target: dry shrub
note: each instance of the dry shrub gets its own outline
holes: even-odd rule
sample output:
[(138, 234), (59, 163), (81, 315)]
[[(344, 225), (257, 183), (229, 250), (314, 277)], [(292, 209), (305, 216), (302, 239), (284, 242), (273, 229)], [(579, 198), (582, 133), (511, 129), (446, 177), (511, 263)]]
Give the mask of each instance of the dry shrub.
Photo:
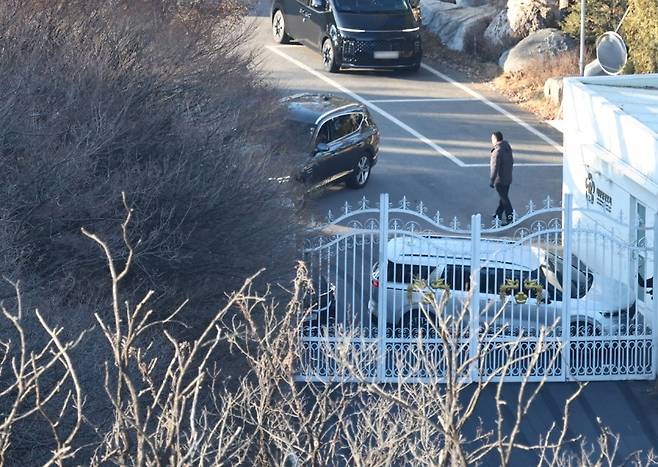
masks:
[(102, 258), (79, 234), (82, 226), (100, 233), (112, 247), (123, 244), (117, 224), (123, 213), (118, 194), (125, 191), (136, 216), (131, 238), (142, 240), (135, 248), (135, 271), (131, 287), (145, 289), (159, 283), (159, 298), (190, 296), (198, 306), (214, 303), (256, 269), (266, 265), (272, 275), (288, 270), (297, 217), (285, 200), (292, 198), (292, 186), (268, 182), (269, 176), (289, 173), (289, 160), (273, 155), (281, 130), (277, 95), (265, 85), (255, 70), (256, 59), (244, 45), (249, 29), (241, 2), (204, 2), (96, 0), (9, 0), (0, 2), (0, 78), (4, 91), (0, 100), (0, 212), (1, 272), (23, 280), (26, 297), (42, 303), (49, 298), (73, 306), (100, 303), (109, 297), (99, 286), (104, 273)]
[(547, 62), (540, 59), (533, 65), (528, 66), (528, 71), (516, 73), (505, 73), (493, 80), (492, 85), (516, 103), (521, 103), (541, 119), (555, 119), (559, 113), (559, 107), (544, 99), (544, 83), (550, 78), (561, 78), (567, 76), (578, 76), (578, 52), (569, 52), (560, 55)]
[[(71, 356), (75, 346), (89, 349), (85, 338), (61, 339), (63, 329), (51, 327), (39, 313), (37, 334), (46, 340), (43, 348), (20, 337), (13, 351), (6, 343), (7, 329), (23, 335), (26, 313), (5, 309), (0, 344), (0, 457), (8, 464), (159, 466), (234, 465), (382, 466), (390, 465), (447, 466), (485, 465), (527, 465), (533, 458), (537, 465), (563, 466), (576, 465), (592, 466), (617, 465), (618, 437), (602, 426), (599, 442), (592, 447), (579, 436), (569, 437), (569, 409), (583, 386), (565, 400), (562, 413), (538, 440), (524, 440), (522, 423), (545, 382), (529, 385), (527, 377), (542, 360), (548, 330), (542, 329), (538, 336), (520, 336), (513, 342), (495, 343), (506, 327), (485, 329), (475, 358), (462, 359), (466, 309), (454, 320), (446, 316), (433, 323), (444, 349), (438, 362), (418, 351), (413, 372), (447, 365), (445, 380), (416, 384), (401, 378), (393, 385), (374, 384), (358, 363), (368, 358), (371, 345), (346, 328), (337, 328), (340, 338), (333, 346), (319, 335), (319, 359), (328, 358), (327, 364), (352, 382), (316, 383), (297, 382), (296, 375), (309, 353), (299, 338), (311, 311), (303, 306), (311, 287), (304, 264), (299, 264), (285, 303), (274, 302), (270, 292), (258, 293), (253, 275), (212, 316), (201, 322), (202, 332), (194, 338), (179, 339), (171, 332), (181, 309), (177, 308), (160, 320), (149, 304), (154, 292), (133, 298), (122, 289), (136, 253), (127, 239), (130, 212), (121, 230), (126, 234), (125, 261), (116, 261), (107, 244), (94, 233), (84, 232), (100, 248), (110, 272), (113, 299), (108, 313), (96, 313), (97, 330), (107, 344), (92, 356), (104, 373), (92, 390), (83, 391), (78, 381), (80, 360)], [(485, 377), (472, 380), (465, 377), (472, 365), (483, 365), (492, 346), (508, 348), (510, 357), (494, 374), (503, 375), (527, 358), (525, 377), (513, 395), (503, 390), (504, 384)], [(218, 348), (225, 341), (248, 362), (248, 370), (238, 377), (237, 387), (226, 390), (226, 364)], [(99, 424), (91, 425), (89, 397), (104, 401), (109, 410)], [(445, 300), (433, 300), (422, 312), (440, 317)], [(536, 341), (532, 355), (518, 355), (516, 349), (528, 338)], [(478, 420), (478, 407), (495, 406), (494, 420)], [(637, 453), (635, 466), (652, 465), (653, 453)], [(424, 349), (420, 332), (417, 345)]]

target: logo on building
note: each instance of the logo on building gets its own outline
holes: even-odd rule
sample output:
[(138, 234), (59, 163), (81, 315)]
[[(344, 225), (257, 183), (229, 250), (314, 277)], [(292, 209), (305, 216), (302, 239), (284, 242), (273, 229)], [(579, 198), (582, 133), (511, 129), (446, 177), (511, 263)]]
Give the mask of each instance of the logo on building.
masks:
[(595, 184), (591, 173), (588, 173), (585, 183), (586, 193), (586, 198), (588, 203), (590, 204), (594, 204), (595, 194), (596, 190), (596, 186)]

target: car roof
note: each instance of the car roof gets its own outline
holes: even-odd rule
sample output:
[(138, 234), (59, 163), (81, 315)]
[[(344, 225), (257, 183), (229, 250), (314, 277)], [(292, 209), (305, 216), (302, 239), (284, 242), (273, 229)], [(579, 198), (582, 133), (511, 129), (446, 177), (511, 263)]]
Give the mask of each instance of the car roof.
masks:
[[(437, 266), (443, 264), (459, 264), (470, 265), (471, 253), (471, 242), (470, 238), (452, 237), (424, 237), (402, 236), (388, 241), (388, 259), (393, 262), (405, 264)], [(502, 240), (482, 239), (480, 243), (480, 257), (488, 261), (483, 263), (483, 267), (495, 267), (499, 265), (508, 268), (512, 267), (530, 270), (538, 269), (544, 262), (545, 253), (543, 249), (534, 246), (520, 245), (508, 240)]]
[(300, 93), (282, 99), (282, 103), (288, 107), (289, 119), (310, 124), (315, 124), (323, 115), (340, 110), (360, 110), (364, 107), (358, 102), (328, 93), (319, 94), (313, 93)]

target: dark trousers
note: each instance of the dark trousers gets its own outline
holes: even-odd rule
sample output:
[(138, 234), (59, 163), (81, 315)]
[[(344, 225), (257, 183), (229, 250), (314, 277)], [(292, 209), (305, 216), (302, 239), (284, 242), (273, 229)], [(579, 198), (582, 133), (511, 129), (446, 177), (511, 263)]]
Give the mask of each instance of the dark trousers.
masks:
[[(496, 184), (495, 188), (500, 198), (498, 207), (495, 214), (500, 219), (504, 221), (512, 219), (513, 209), (508, 195), (509, 191), (510, 185)], [(505, 217), (502, 217), (503, 213), (505, 214)]]

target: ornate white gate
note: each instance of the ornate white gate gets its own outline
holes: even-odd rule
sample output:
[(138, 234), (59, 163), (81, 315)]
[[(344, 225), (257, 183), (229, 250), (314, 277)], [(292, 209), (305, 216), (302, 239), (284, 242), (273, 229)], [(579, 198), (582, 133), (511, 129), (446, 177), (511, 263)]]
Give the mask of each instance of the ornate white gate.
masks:
[[(442, 380), (449, 376), (511, 381), (538, 380), (654, 379), (656, 372), (656, 333), (652, 332), (658, 313), (658, 300), (654, 300), (652, 284), (658, 264), (652, 259), (657, 230), (644, 228), (644, 236), (634, 243), (623, 242), (600, 222), (600, 212), (590, 218), (587, 211), (578, 211), (579, 222), (575, 225), (570, 195), (565, 196), (562, 208), (546, 199), (539, 210), (531, 201), (527, 213), (504, 227), (496, 221), (484, 229), (480, 214), (472, 216), (469, 228), (461, 228), (456, 218), (446, 225), (438, 212), (431, 217), (422, 202), (413, 207), (405, 198), (393, 207), (384, 193), (375, 207), (363, 199), (355, 209), (346, 204), (340, 215), (317, 227), (307, 242), (303, 255), (315, 288), (313, 311), (302, 327), (299, 379), (314, 381), (361, 380), (384, 382)], [(610, 220), (619, 228), (626, 228), (620, 222)]]

